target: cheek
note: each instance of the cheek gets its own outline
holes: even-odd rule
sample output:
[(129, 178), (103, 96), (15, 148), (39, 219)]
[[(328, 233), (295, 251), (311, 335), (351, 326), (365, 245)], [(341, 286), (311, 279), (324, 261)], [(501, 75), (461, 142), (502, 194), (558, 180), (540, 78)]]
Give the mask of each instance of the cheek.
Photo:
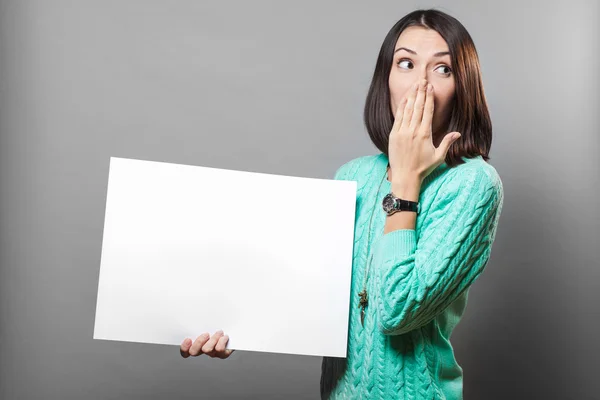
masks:
[(451, 105), (452, 101), (453, 92), (452, 88), (448, 87), (444, 87), (442, 84), (436, 91), (435, 98), (435, 104), (434, 102), (436, 112), (445, 113)]
[(434, 104), (435, 109), (434, 110), (433, 124), (437, 127), (442, 124), (445, 123), (451, 112), (453, 104), (451, 95), (445, 94), (436, 96)]
[(452, 106), (452, 99), (450, 95), (446, 95), (441, 97), (440, 98), (440, 99), (436, 101), (436, 107), (439, 103), (439, 109), (441, 114), (447, 115), (450, 111)]
[(412, 82), (406, 77), (404, 77), (399, 74), (392, 68), (388, 81), (388, 85), (390, 92), (390, 100), (393, 112), (395, 112), (397, 107), (401, 102), (403, 98), (409, 94), (410, 87)]
[(390, 86), (390, 99), (393, 113), (395, 112), (397, 107), (401, 102), (408, 94), (409, 89), (406, 85), (402, 84), (402, 85), (397, 84), (394, 86)]

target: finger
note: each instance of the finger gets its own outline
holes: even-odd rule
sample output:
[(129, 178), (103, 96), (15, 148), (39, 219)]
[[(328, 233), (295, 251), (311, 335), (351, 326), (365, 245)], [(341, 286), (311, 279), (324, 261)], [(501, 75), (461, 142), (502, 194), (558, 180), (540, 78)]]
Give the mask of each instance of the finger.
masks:
[(220, 352), (224, 352), (226, 349), (226, 345), (228, 341), (229, 337), (227, 335), (223, 335), (218, 341), (215, 347), (215, 351)]
[(188, 338), (186, 338), (182, 343), (180, 347), (180, 353), (183, 358), (187, 358), (190, 356), (189, 351), (190, 348), (192, 344), (192, 340)]
[(209, 339), (209, 335), (208, 333), (204, 333), (197, 338), (189, 350), (190, 355), (193, 356), (197, 356), (202, 354), (202, 350), (201, 349), (207, 341)]
[(224, 331), (220, 330), (219, 330), (202, 346), (202, 352), (206, 353), (210, 353), (215, 350), (214, 349), (217, 342), (222, 336)]
[(418, 89), (418, 81), (412, 87), (408, 96), (404, 112), (400, 129), (404, 129), (408, 127), (410, 123), (413, 111), (415, 99), (416, 97), (416, 93)]
[(426, 88), (427, 84), (426, 80), (420, 80), (419, 85), (415, 100), (414, 109), (409, 126), (411, 132), (415, 132), (418, 127), (420, 126), (423, 114), (423, 110), (425, 102), (426, 92)]
[(392, 131), (396, 131), (400, 128), (402, 121), (405, 107), (406, 107), (407, 98), (405, 95), (401, 101), (396, 110), (393, 127), (392, 126)]
[(420, 126), (421, 128), (421, 133), (429, 137), (432, 133), (432, 124), (434, 112), (434, 96), (433, 87), (430, 83), (427, 88), (426, 97), (423, 113), (423, 118)]
[(462, 136), (459, 132), (452, 132), (447, 134), (446, 134), (442, 141), (436, 150), (437, 158), (440, 160), (444, 160), (449, 149), (452, 144)]
[(234, 351), (235, 350), (229, 349), (228, 349), (223, 352), (217, 353), (216, 352), (218, 358), (223, 359), (225, 359), (229, 357)]

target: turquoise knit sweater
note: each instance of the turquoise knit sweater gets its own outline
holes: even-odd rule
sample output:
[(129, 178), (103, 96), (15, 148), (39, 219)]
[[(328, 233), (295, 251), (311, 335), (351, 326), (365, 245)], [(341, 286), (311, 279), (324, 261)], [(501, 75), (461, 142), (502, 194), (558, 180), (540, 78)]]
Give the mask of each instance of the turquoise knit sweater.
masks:
[[(438, 399), (451, 400), (462, 399), (462, 369), (457, 362), (449, 340), (452, 332), (465, 311), (469, 287), (481, 274), (489, 259), (503, 203), (503, 186), (497, 171), (481, 157), (463, 158), (465, 163), (451, 168), (444, 162), (423, 180), (420, 193), (421, 213), (417, 216), (415, 229), (402, 229), (383, 234), (386, 216), (381, 206), (382, 199), (391, 189), (391, 183), (384, 178), (380, 194), (376, 196), (379, 185), (387, 171), (388, 159), (384, 153), (356, 158), (342, 165), (335, 174), (335, 179), (357, 181), (357, 193), (347, 358), (323, 357), (320, 395), (325, 399)], [(367, 282), (368, 300), (363, 327), (360, 322), (359, 293), (363, 287), (365, 270), (368, 257), (371, 261)], [(371, 230), (371, 243), (367, 243), (369, 221), (374, 210)]]

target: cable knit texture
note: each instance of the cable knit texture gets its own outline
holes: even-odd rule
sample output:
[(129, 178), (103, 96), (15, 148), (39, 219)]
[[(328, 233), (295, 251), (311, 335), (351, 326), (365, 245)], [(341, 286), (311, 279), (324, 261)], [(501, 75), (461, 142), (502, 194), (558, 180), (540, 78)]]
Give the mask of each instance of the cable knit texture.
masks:
[[(334, 175), (337, 180), (357, 181), (356, 212), (347, 358), (323, 357), (321, 387), (321, 399), (400, 399), (455, 400), (463, 398), (463, 372), (456, 360), (449, 340), (453, 330), (465, 311), (469, 287), (482, 273), (489, 259), (503, 203), (503, 186), (497, 171), (481, 157), (463, 158), (465, 163), (451, 168), (444, 162), (423, 180), (420, 194), (421, 212), (417, 217), (415, 229), (402, 229), (383, 234), (386, 216), (381, 206), (382, 199), (391, 189), (391, 183), (385, 177), (389, 158), (382, 153), (356, 158), (342, 165)], [(368, 260), (371, 264), (367, 284), (369, 297), (363, 327), (360, 321), (359, 297)], [(371, 241), (367, 244), (369, 223), (372, 212)], [(383, 183), (378, 197), (376, 192), (383, 178)]]

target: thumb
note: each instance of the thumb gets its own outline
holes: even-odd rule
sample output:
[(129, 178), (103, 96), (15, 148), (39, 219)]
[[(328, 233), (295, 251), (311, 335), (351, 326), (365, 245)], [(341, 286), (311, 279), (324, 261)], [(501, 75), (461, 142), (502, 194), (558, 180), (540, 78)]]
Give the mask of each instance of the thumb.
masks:
[(438, 152), (440, 152), (440, 158), (444, 159), (451, 145), (461, 137), (461, 134), (458, 132), (451, 132), (447, 134), (446, 134), (439, 146), (438, 148)]

